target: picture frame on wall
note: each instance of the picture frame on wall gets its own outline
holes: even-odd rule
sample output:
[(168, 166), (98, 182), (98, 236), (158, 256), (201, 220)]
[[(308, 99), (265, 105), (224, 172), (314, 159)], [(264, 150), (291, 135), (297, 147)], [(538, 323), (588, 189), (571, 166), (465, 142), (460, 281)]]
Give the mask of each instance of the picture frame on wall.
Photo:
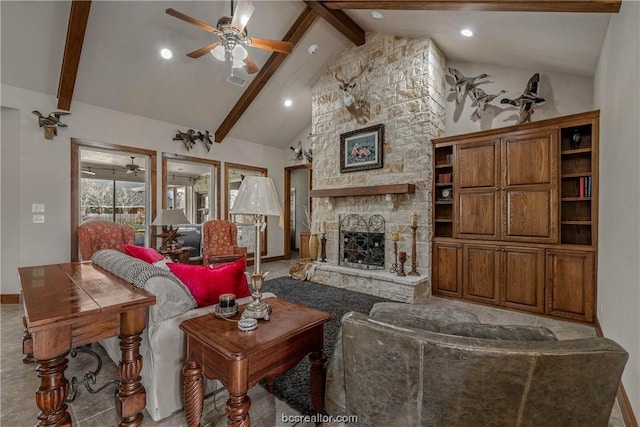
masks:
[(383, 168), (383, 152), (384, 130), (384, 123), (344, 133), (340, 135), (340, 172), (342, 173)]

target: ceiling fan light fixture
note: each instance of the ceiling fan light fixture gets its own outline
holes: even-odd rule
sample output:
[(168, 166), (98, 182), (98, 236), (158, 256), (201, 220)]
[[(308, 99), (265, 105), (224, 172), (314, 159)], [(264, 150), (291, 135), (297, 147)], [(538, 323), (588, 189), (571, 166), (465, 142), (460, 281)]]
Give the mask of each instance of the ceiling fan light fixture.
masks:
[(213, 57), (220, 61), (225, 61), (225, 49), (222, 45), (218, 45), (213, 49), (211, 51), (211, 55), (212, 53)]
[[(236, 44), (234, 48), (232, 49), (232, 53), (234, 60), (234, 66), (235, 64), (235, 60), (243, 61), (247, 58), (248, 54), (248, 53), (244, 47), (240, 44)], [(244, 61), (243, 64), (244, 66)]]
[(232, 68), (241, 68), (245, 66), (246, 65), (244, 61), (241, 59), (234, 57), (233, 60)]

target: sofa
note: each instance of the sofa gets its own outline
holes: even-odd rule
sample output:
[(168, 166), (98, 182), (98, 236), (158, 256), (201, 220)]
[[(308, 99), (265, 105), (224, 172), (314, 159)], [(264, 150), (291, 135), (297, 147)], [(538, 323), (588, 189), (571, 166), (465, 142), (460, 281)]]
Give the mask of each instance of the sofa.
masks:
[(345, 314), (328, 367), (325, 397), (326, 411), (331, 415), (357, 415), (359, 425), (368, 426), (548, 426), (607, 426), (624, 366), (628, 357), (628, 353), (611, 339), (595, 338), (559, 341), (547, 328), (481, 324), (473, 313), (438, 307), (428, 302), (424, 305), (415, 306), (399, 303), (377, 303), (368, 315), (352, 312)]
[[(140, 353), (143, 361), (141, 375), (142, 383), (146, 390), (146, 408), (153, 420), (158, 421), (183, 408), (182, 386), (183, 382), (181, 371), (185, 362), (186, 341), (184, 333), (179, 327), (180, 323), (187, 319), (212, 313), (214, 306), (196, 308), (196, 303), (188, 288), (170, 271), (157, 265), (153, 265), (117, 251), (106, 249), (95, 253), (92, 259), (95, 264), (128, 282), (156, 295), (156, 304), (148, 309), (147, 326), (141, 337)], [(118, 364), (121, 354), (118, 337), (112, 337), (99, 342), (114, 363)], [(220, 382), (207, 380), (205, 393), (210, 393), (221, 387)], [(251, 302), (251, 297), (237, 299), (238, 304)], [(263, 293), (264, 298), (274, 297), (272, 293)]]

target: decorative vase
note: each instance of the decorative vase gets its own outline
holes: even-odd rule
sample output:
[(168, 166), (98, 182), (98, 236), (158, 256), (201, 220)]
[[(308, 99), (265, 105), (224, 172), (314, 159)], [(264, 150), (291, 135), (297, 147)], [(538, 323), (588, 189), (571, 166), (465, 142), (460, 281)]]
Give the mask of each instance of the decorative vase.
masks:
[(312, 234), (309, 238), (309, 256), (313, 261), (317, 260), (318, 256), (318, 248), (319, 250), (318, 238), (316, 234)]
[(571, 147), (574, 149), (578, 149), (580, 146), (580, 144), (582, 137), (578, 128), (574, 129), (574, 132), (571, 138)]

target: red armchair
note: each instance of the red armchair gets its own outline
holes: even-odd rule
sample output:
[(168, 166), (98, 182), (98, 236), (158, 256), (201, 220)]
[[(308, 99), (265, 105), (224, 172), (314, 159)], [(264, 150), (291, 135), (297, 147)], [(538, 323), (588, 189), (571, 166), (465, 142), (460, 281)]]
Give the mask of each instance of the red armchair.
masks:
[(238, 247), (237, 242), (237, 228), (235, 224), (229, 221), (223, 220), (213, 220), (204, 222), (202, 226), (203, 242), (203, 264), (231, 261), (247, 255), (247, 247)]
[(124, 245), (129, 244), (133, 245), (135, 240), (135, 232), (133, 228), (128, 226), (124, 226), (110, 221), (92, 220), (81, 224), (78, 228), (78, 238), (81, 260), (91, 260), (92, 255), (97, 251), (101, 249), (112, 249), (124, 252)]

